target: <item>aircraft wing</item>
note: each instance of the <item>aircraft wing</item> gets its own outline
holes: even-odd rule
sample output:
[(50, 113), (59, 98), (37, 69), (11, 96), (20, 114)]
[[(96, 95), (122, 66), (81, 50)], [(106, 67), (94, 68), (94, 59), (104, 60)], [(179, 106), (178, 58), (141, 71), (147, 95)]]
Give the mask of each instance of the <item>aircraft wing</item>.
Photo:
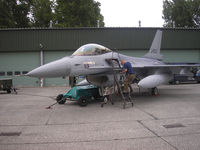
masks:
[(134, 69), (141, 78), (143, 78), (151, 74), (155, 74), (156, 73), (161, 74), (165, 73), (164, 74), (172, 73), (170, 74), (185, 74), (192, 73), (190, 72), (194, 69), (191, 68), (195, 68), (200, 67), (200, 63), (165, 63), (167, 64), (163, 64), (147, 65), (134, 65), (133, 63), (133, 67)]
[[(140, 68), (174, 68), (178, 67), (180, 68), (189, 67), (187, 68), (192, 67), (200, 67), (200, 63), (185, 63), (179, 64), (173, 63), (175, 64), (171, 63), (165, 63), (167, 64), (163, 64), (159, 65), (161, 64), (149, 65), (138, 65), (132, 64), (133, 68), (139, 69)], [(110, 66), (91, 66), (87, 68), (90, 69), (94, 69), (101, 70), (107, 72), (107, 71), (111, 71), (112, 67)], [(117, 67), (115, 67), (114, 70), (118, 70), (120, 71), (121, 69)]]

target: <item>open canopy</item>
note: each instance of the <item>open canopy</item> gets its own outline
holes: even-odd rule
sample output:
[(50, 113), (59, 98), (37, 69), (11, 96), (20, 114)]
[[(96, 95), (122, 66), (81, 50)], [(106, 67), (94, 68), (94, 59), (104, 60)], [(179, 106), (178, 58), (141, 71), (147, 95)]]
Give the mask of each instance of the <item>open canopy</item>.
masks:
[(111, 50), (103, 46), (96, 44), (87, 44), (82, 46), (73, 53), (72, 56), (84, 56), (99, 55), (104, 54), (109, 52), (113, 52)]

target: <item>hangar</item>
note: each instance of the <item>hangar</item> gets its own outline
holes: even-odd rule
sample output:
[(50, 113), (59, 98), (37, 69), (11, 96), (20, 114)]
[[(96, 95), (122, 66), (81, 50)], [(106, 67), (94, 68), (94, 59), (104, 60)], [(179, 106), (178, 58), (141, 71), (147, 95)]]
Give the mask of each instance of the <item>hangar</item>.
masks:
[[(163, 35), (161, 49), (161, 54), (164, 54), (164, 62), (200, 62), (200, 29), (176, 28), (27, 28), (23, 29), (0, 29), (0, 78), (12, 78), (14, 86), (22, 87), (35, 87), (40, 86), (40, 80), (35, 78), (25, 77), (23, 76), (19, 77), (18, 75), (26, 74), (29, 71), (41, 65), (65, 56), (69, 56), (78, 48), (82, 45), (89, 43), (95, 43), (103, 45), (111, 49), (127, 55), (139, 57), (144, 55), (148, 51), (156, 31), (159, 29), (163, 31)], [(56, 78), (44, 79), (44, 86), (64, 86), (68, 85), (68, 79)]]

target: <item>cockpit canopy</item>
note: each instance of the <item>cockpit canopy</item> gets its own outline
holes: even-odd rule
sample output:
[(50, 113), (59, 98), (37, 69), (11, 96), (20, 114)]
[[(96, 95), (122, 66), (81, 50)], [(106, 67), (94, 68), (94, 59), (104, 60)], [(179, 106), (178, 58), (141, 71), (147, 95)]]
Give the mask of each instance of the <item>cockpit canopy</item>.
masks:
[(104, 54), (109, 52), (113, 52), (111, 50), (103, 46), (96, 44), (87, 44), (82, 46), (73, 53), (72, 56), (86, 56), (99, 55)]

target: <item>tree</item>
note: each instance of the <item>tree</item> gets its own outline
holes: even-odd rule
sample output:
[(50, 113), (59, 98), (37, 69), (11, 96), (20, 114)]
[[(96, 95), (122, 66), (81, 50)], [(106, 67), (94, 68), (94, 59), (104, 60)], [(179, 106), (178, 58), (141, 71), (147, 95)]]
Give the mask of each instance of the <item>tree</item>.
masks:
[(56, 0), (57, 4), (55, 8), (55, 22), (57, 22), (57, 25), (55, 26), (68, 27), (96, 27), (99, 19), (99, 24), (101, 27), (104, 26), (103, 17), (100, 13), (100, 7), (99, 9), (100, 3), (93, 0)]
[(177, 27), (200, 27), (200, 0), (164, 0), (163, 5), (163, 18), (165, 21), (164, 27), (173, 27), (174, 25)]
[(19, 28), (22, 27), (29, 27), (30, 25), (30, 21), (28, 16), (30, 11), (31, 1), (32, 0), (17, 0), (18, 3), (17, 4), (14, 12), (13, 15), (15, 19), (16, 25), (15, 27)]
[(191, 2), (192, 4), (191, 3), (192, 7), (193, 17), (193, 21), (195, 25), (195, 26), (200, 27), (200, 0), (194, 0)]
[(65, 27), (96, 27), (98, 22), (100, 27), (104, 27), (103, 17), (100, 12), (100, 3), (93, 0), (0, 0), (0, 27), (9, 28), (14, 28), (31, 27), (29, 26), (38, 27), (49, 27), (50, 21), (53, 20), (56, 26)]
[(32, 26), (37, 27), (49, 27), (50, 22), (53, 18), (52, 9), (51, 10), (52, 2), (49, 0), (33, 0), (31, 8), (32, 17), (31, 22), (32, 20)]
[(3, 28), (10, 28), (15, 26), (13, 13), (14, 11), (13, 12), (14, 7), (16, 4), (15, 0), (9, 1), (5, 0), (1, 0), (0, 3), (0, 27)]
[(12, 28), (17, 27), (15, 28), (22, 27), (29, 27), (29, 20), (28, 15), (30, 8), (30, 0), (1, 0), (0, 3), (0, 27), (7, 28)]

